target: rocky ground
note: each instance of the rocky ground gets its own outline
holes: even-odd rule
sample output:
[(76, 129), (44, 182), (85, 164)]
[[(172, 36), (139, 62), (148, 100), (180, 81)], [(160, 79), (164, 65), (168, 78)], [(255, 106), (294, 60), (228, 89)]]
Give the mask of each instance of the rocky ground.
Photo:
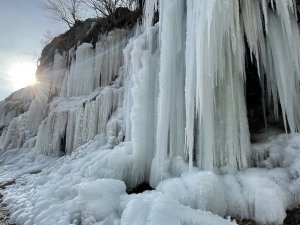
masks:
[[(9, 225), (8, 221), (9, 219), (9, 214), (4, 204), (3, 203), (3, 196), (1, 192), (9, 185), (13, 184), (14, 182), (13, 180), (12, 182), (8, 182), (3, 184), (0, 183), (0, 225)], [(12, 225), (11, 223), (10, 225)]]
[(293, 210), (288, 212), (287, 215), (288, 213), (287, 217), (284, 222), (284, 225), (300, 225), (300, 208)]
[(0, 225), (6, 225), (10, 224), (8, 222), (9, 216), (8, 218), (8, 213), (5, 207), (2, 202), (2, 196), (0, 192)]
[[(285, 220), (284, 221), (283, 225), (300, 225), (300, 208), (298, 208), (287, 212), (287, 216)], [(258, 224), (251, 220), (241, 220), (237, 222), (239, 223), (237, 224), (242, 225), (258, 225)]]

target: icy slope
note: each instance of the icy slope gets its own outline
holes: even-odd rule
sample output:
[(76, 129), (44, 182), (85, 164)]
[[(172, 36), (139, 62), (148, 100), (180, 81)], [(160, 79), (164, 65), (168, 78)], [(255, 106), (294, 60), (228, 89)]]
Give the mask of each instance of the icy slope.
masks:
[[(299, 205), (300, 136), (296, 133), (300, 124), (299, 89), (300, 73), (299, 26), (297, 22), (294, 1), (224, 0), (168, 0), (162, 1), (146, 0), (143, 23), (130, 30), (118, 29), (99, 36), (96, 44), (83, 43), (64, 52), (57, 51), (52, 62), (39, 68), (37, 76), (40, 82), (36, 88), (34, 100), (28, 94), (28, 104), (20, 114), (14, 107), (10, 109), (6, 103), (1, 103), (0, 110), (4, 126), (0, 142), (0, 182), (16, 180), (16, 184), (5, 191), (4, 196), (11, 213), (11, 222), (19, 224), (204, 224), (231, 224), (221, 217), (231, 216), (254, 219), (261, 224), (282, 224), (286, 215), (285, 211)], [(282, 116), (289, 135), (276, 136), (262, 143), (251, 145), (245, 99), (246, 57), (250, 57), (257, 68), (262, 90), (266, 94), (263, 99), (266, 115)], [(145, 182), (150, 183), (154, 191), (129, 195), (125, 192)], [(159, 10), (160, 20), (156, 25), (152, 25), (155, 10)], [(251, 56), (245, 54), (248, 47)]]

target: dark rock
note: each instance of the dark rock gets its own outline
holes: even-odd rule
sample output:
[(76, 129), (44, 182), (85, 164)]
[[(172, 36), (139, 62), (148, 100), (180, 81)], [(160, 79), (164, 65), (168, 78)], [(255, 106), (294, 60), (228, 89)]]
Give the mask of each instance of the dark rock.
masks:
[[(258, 72), (257, 66), (255, 62), (255, 56), (252, 56), (254, 61), (251, 61), (251, 56), (250, 50), (246, 43), (246, 94), (247, 113), (249, 128), (251, 136), (255, 134), (259, 133), (267, 127), (273, 127), (283, 131), (284, 133), (284, 124), (282, 114), (280, 108), (281, 108), (280, 104), (278, 105), (279, 111), (279, 118), (276, 120), (273, 111), (268, 109), (273, 107), (268, 107), (266, 104), (268, 102), (267, 97), (265, 93), (267, 91), (265, 87), (263, 90), (262, 86), (266, 87), (265, 79), (264, 78), (265, 74), (261, 74), (261, 78), (259, 77)], [(263, 107), (263, 99), (266, 105)]]
[(255, 221), (246, 219), (241, 220), (237, 221), (238, 224), (241, 225), (258, 225)]
[(287, 211), (287, 216), (285, 220), (284, 221), (283, 225), (296, 225), (300, 224), (300, 208), (295, 209), (290, 211)]
[[(300, 223), (300, 208), (295, 209), (290, 211), (287, 211), (287, 216), (284, 221), (283, 224), (284, 225), (299, 225)], [(240, 225), (259, 225), (255, 221), (246, 219), (241, 219), (243, 220), (237, 220), (237, 223)]]
[(148, 191), (155, 190), (149, 185), (150, 184), (145, 182), (141, 184), (140, 184), (137, 186), (133, 188), (127, 190), (127, 193), (130, 194), (134, 194), (143, 193), (144, 191)]
[[(15, 224), (11, 224), (7, 221), (9, 221), (9, 216), (10, 216), (8, 211), (6, 207), (3, 202), (3, 196), (1, 192), (0, 193), (0, 225), (13, 225)], [(6, 188), (6, 187), (15, 183), (15, 180), (11, 181), (9, 181), (5, 183), (0, 184), (0, 191)]]

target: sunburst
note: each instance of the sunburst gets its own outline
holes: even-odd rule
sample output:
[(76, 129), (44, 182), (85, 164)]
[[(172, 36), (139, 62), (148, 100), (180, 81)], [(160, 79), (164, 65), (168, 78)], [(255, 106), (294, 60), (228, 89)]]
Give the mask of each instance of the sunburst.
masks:
[(11, 65), (9, 71), (9, 79), (12, 84), (14, 89), (16, 90), (26, 87), (30, 85), (34, 85), (36, 82), (35, 72), (36, 70), (36, 65), (32, 63), (28, 62), (23, 62), (21, 63), (16, 63)]

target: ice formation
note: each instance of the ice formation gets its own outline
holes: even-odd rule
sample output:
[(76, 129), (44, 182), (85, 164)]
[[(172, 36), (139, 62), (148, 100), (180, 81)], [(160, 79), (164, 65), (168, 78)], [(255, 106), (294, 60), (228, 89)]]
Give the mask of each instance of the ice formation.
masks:
[[(300, 136), (296, 133), (300, 126), (299, 86), (300, 76), (300, 33), (297, 21), (297, 4), (292, 0), (146, 0), (143, 21), (131, 29), (116, 29), (100, 36), (95, 44), (83, 43), (65, 52), (56, 51), (53, 60), (38, 70), (39, 85), (18, 91), (0, 104), (0, 183), (15, 180), (16, 184), (4, 190), (4, 199), (11, 213), (11, 222), (19, 224), (122, 224), (177, 225), (212, 224), (235, 224), (223, 217), (228, 216), (253, 219), (262, 224), (282, 224), (288, 210), (300, 204)], [(268, 111), (277, 118), (282, 115), (285, 127), (290, 133), (267, 138), (267, 132), (255, 139), (264, 141), (251, 145), (245, 97), (246, 71), (246, 53), (257, 68), (263, 94), (263, 106), (266, 119)], [(150, 184), (156, 190), (135, 194), (126, 194), (133, 188), (145, 182)], [(159, 11), (159, 23), (154, 23)]]
[(0, 110), (1, 108), (0, 116), (1, 114), (0, 121), (0, 125), (1, 129), (9, 125), (9, 122), (14, 118), (22, 114), (27, 111), (30, 105), (30, 104), (34, 97), (34, 91), (30, 88), (25, 88), (27, 89), (22, 89), (14, 93), (0, 103)]

